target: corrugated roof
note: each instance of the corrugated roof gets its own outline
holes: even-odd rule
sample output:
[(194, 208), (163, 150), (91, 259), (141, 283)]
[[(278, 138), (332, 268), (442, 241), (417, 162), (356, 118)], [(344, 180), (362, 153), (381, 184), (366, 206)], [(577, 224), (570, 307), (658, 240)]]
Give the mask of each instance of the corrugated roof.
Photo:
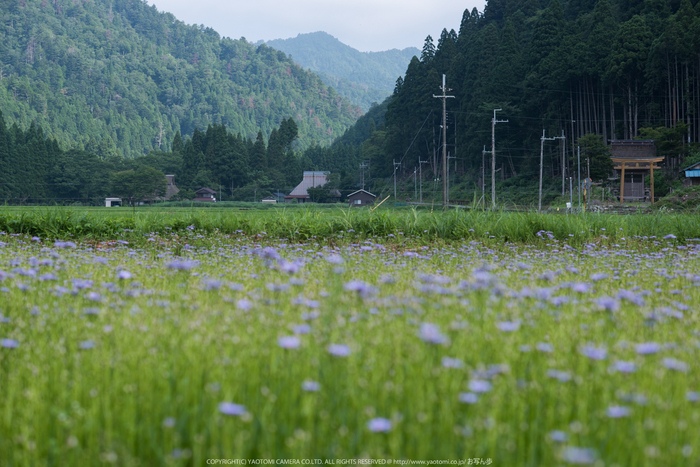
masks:
[(327, 181), (327, 175), (331, 172), (324, 172), (316, 171), (314, 172), (308, 171), (303, 172), (303, 180), (289, 195), (289, 197), (304, 197), (308, 196), (308, 188), (312, 188), (323, 186)]

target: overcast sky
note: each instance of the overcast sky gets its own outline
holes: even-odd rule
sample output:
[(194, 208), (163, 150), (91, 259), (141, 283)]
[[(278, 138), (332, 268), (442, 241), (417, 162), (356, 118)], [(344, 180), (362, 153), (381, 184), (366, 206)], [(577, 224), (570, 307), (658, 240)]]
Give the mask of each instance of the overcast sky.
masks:
[(158, 10), (172, 13), (180, 20), (188, 24), (202, 24), (216, 30), (219, 34), (236, 39), (243, 37), (252, 42), (260, 40), (286, 39), (302, 33), (325, 31), (351, 47), (361, 51), (381, 51), (396, 48), (416, 47), (420, 49), (427, 35), (431, 35), (436, 43), (443, 28), (458, 30), (464, 9), (477, 7), (482, 12), (486, 1), (480, 0), (446, 0), (436, 3), (424, 0), (246, 0), (242, 1), (220, 0), (148, 0), (150, 4), (155, 4)]

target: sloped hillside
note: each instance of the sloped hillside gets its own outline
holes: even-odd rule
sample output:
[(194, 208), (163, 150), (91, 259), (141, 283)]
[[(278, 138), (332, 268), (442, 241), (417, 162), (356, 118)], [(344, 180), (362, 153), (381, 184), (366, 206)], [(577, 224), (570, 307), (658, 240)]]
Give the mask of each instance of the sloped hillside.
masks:
[(312, 143), (329, 144), (334, 137), (343, 133), (363, 112), (345, 100), (313, 74), (296, 65), (286, 54), (264, 45), (257, 47), (246, 41), (220, 37), (215, 30), (195, 25), (189, 25), (138, 0), (21, 0), (0, 3), (0, 107), (8, 123), (16, 123), (25, 128), (33, 121), (65, 146), (80, 147), (112, 142), (128, 158), (156, 149), (167, 150), (176, 132), (189, 135), (197, 128), (205, 128), (211, 124), (222, 124), (248, 138), (254, 138), (260, 128), (267, 135), (286, 118), (293, 117), (299, 129), (299, 145), (304, 148)]
[(395, 49), (378, 52), (361, 52), (341, 42), (336, 38), (325, 32), (316, 32), (307, 34), (300, 34), (296, 37), (283, 40), (279, 39), (266, 42), (266, 44), (291, 55), (294, 61), (315, 72), (329, 85), (337, 89), (339, 93), (367, 111), (373, 102), (379, 103), (392, 93), (397, 79), (404, 74), (408, 64), (414, 55), (420, 55), (420, 50), (412, 47), (401, 50)]

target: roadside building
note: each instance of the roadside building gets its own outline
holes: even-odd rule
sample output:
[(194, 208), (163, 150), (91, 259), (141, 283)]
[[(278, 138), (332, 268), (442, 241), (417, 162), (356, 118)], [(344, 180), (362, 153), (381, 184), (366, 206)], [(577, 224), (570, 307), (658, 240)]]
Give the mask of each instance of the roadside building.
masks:
[(374, 203), (377, 196), (365, 190), (361, 189), (348, 195), (348, 202), (351, 207), (358, 207), (363, 206), (370, 205)]
[(174, 196), (179, 192), (179, 190), (177, 186), (175, 186), (174, 181), (175, 175), (166, 175), (167, 183), (166, 189), (166, 193), (164, 199), (166, 201), (170, 199)]
[(680, 172), (684, 172), (685, 178), (682, 184), (687, 187), (690, 186), (695, 186), (700, 185), (700, 162), (698, 162), (681, 170)]
[(192, 201), (209, 202), (216, 202), (216, 191), (213, 190), (207, 187), (204, 187), (194, 192), (196, 196)]
[(294, 189), (290, 194), (284, 197), (284, 201), (288, 203), (296, 201), (299, 203), (311, 202), (310, 196), (307, 190), (311, 188), (321, 187), (327, 183), (327, 176), (331, 173), (327, 171), (304, 171), (302, 181)]

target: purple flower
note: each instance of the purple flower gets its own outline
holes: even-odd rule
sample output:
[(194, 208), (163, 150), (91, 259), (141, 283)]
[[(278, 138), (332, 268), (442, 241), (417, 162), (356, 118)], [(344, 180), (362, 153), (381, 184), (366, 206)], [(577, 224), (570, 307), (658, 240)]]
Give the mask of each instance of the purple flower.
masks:
[(239, 416), (243, 415), (247, 413), (246, 406), (228, 402), (221, 402), (218, 406), (219, 412), (225, 415), (234, 416)]
[(349, 346), (342, 344), (330, 344), (327, 349), (330, 354), (339, 357), (346, 357), (350, 355), (351, 351)]
[(293, 332), (296, 334), (306, 334), (310, 333), (311, 329), (311, 326), (307, 324), (301, 324), (293, 327)]
[(87, 294), (86, 298), (91, 301), (100, 302), (102, 299), (101, 295), (99, 293), (92, 291)]
[(118, 279), (131, 279), (132, 277), (132, 273), (126, 270), (120, 270), (117, 275)]
[(518, 331), (520, 326), (520, 322), (511, 322), (505, 321), (507, 322), (501, 322), (497, 323), (497, 326), (499, 330), (506, 332), (511, 332)]
[(304, 391), (311, 392), (315, 392), (319, 391), (321, 387), (320, 383), (313, 381), (307, 380), (302, 383), (302, 388)]
[(8, 338), (3, 338), (0, 342), (0, 347), (9, 348), (16, 348), (19, 346), (19, 342), (17, 340)]
[(428, 343), (435, 344), (443, 344), (448, 342), (448, 338), (441, 333), (439, 326), (431, 323), (422, 323), (419, 329), (419, 333), (418, 334), (420, 339)]
[(478, 402), (479, 398), (478, 394), (476, 394), (472, 392), (463, 392), (459, 394), (459, 401), (463, 403), (472, 404), (474, 404)]
[(552, 344), (548, 343), (541, 342), (536, 344), (536, 349), (539, 351), (543, 352), (550, 353), (554, 351), (554, 348)]
[(553, 369), (549, 369), (546, 374), (548, 377), (556, 379), (561, 382), (567, 382), (571, 380), (571, 375), (569, 372)]
[(448, 368), (453, 368), (457, 369), (465, 367), (464, 366), (464, 364), (462, 360), (456, 358), (444, 357), (443, 357), (441, 361), (443, 367)]
[(278, 345), (283, 348), (288, 349), (294, 349), (298, 348), (301, 344), (301, 339), (296, 336), (284, 336), (278, 338)]
[(241, 299), (236, 302), (236, 307), (241, 310), (246, 312), (250, 310), (252, 307), (252, 302), (249, 300), (245, 299)]
[(662, 361), (662, 365), (668, 369), (686, 373), (689, 369), (689, 365), (686, 363), (676, 359), (672, 358), (664, 358)]
[(267, 247), (257, 252), (262, 258), (269, 260), (277, 260), (281, 258), (279, 254), (274, 248), (270, 247)]
[(600, 348), (588, 345), (581, 349), (580, 353), (585, 356), (592, 359), (597, 360), (603, 360), (607, 358), (607, 350), (604, 348)]
[(369, 421), (367, 425), (369, 430), (373, 432), (389, 432), (392, 428), (392, 424), (390, 420), (385, 418), (375, 418)]
[(375, 293), (376, 293), (376, 288), (362, 281), (354, 280), (344, 284), (344, 289), (347, 291), (354, 291), (358, 293), (362, 297), (366, 297)]
[(619, 301), (614, 298), (608, 297), (600, 297), (599, 299), (595, 300), (595, 304), (602, 309), (608, 311), (618, 311), (620, 306)]
[(195, 267), (199, 266), (199, 261), (193, 260), (174, 260), (166, 265), (166, 268), (171, 269), (183, 271), (189, 271)]
[(95, 347), (95, 343), (91, 340), (87, 340), (79, 343), (79, 349), (84, 350), (86, 350), (91, 349)]
[(589, 448), (582, 448), (573, 446), (569, 446), (564, 449), (561, 454), (562, 460), (567, 463), (579, 465), (585, 465), (594, 464), (597, 458), (596, 451)]
[(624, 406), (609, 406), (605, 414), (610, 418), (619, 418), (628, 417), (631, 413), (631, 408)]
[(565, 432), (558, 430), (554, 430), (549, 433), (549, 437), (552, 441), (559, 442), (565, 442), (568, 440), (568, 436)]
[(582, 283), (578, 282), (571, 285), (571, 289), (575, 292), (580, 293), (586, 293), (591, 290), (592, 286), (590, 284), (586, 283)]
[(663, 237), (663, 238), (667, 240), (675, 240), (677, 237), (673, 234), (669, 234)]
[(278, 269), (282, 272), (290, 274), (294, 274), (298, 272), (303, 264), (303, 262), (296, 260), (291, 262), (284, 260), (280, 260), (278, 264)]
[(636, 365), (632, 362), (617, 360), (611, 366), (609, 370), (612, 372), (632, 373), (637, 371)]
[(690, 402), (696, 402), (700, 401), (700, 392), (692, 391), (688, 391), (686, 394), (686, 400)]
[(65, 241), (55, 241), (54, 246), (56, 248), (75, 248), (77, 245), (73, 242), (69, 241), (63, 242)]
[(471, 380), (468, 385), (468, 387), (472, 392), (477, 393), (483, 393), (488, 392), (492, 389), (492, 385), (489, 381), (483, 380)]
[(176, 424), (176, 419), (172, 417), (168, 417), (163, 420), (163, 427), (167, 428), (171, 428), (175, 426)]
[(653, 342), (647, 343), (641, 343), (636, 345), (636, 352), (641, 355), (647, 355), (656, 353), (660, 351), (660, 344)]
[(345, 260), (344, 259), (343, 257), (337, 254), (331, 254), (325, 257), (325, 258), (327, 262), (331, 264), (338, 265), (343, 264)]

